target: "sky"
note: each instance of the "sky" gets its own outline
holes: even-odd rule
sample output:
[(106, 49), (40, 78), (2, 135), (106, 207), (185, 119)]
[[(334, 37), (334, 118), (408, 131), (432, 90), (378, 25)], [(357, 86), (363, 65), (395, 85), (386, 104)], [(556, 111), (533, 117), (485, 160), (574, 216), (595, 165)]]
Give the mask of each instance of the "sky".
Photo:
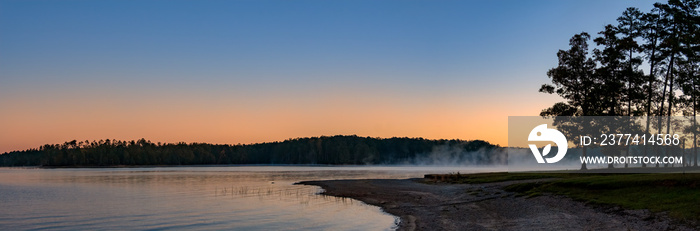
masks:
[(237, 0), (233, 1), (193, 0), (96, 1), (80, 0), (0, 0), (0, 153), (75, 140), (119, 139), (130, 140), (143, 138), (156, 142), (202, 142), (220, 144), (241, 144), (276, 141), (299, 137), (350, 135), (378, 137), (422, 137), (432, 139), (480, 139), (506, 147), (508, 116), (537, 116), (542, 109), (562, 100), (557, 96), (537, 92), (540, 86), (550, 82), (545, 72), (557, 65), (556, 51), (568, 48), (568, 39), (575, 34), (586, 31), (595, 36), (606, 24), (614, 24), (626, 7), (637, 7), (646, 13), (655, 1), (594, 0), (590, 1), (415, 1), (371, 1), (357, 0), (309, 1)]

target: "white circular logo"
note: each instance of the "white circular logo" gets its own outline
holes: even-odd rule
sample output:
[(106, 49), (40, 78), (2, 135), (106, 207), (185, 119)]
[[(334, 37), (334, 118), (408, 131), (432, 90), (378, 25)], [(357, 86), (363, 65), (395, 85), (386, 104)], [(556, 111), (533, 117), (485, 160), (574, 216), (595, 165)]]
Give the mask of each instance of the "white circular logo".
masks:
[(549, 141), (553, 142), (557, 145), (558, 149), (557, 153), (554, 157), (543, 158), (548, 155), (551, 149), (551, 144), (546, 145), (540, 154), (539, 150), (535, 144), (529, 144), (529, 146), (538, 163), (555, 163), (561, 160), (565, 155), (567, 151), (568, 147), (568, 142), (565, 137), (562, 133), (555, 129), (548, 129), (546, 124), (542, 124), (535, 127), (530, 133), (528, 137), (528, 141)]

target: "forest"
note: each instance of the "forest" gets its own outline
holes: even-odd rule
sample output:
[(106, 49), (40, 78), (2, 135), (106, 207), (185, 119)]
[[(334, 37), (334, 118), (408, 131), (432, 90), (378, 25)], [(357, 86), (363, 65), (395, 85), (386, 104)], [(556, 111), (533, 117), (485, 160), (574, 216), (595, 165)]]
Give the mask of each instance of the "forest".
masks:
[[(636, 8), (627, 8), (617, 19), (617, 23), (604, 26), (592, 41), (596, 46), (589, 51), (590, 34), (586, 32), (575, 34), (569, 41), (570, 49), (557, 51), (558, 65), (547, 72), (547, 76), (551, 79), (551, 83), (543, 84), (538, 91), (549, 94), (557, 94), (565, 100), (543, 110), (540, 115), (546, 117), (554, 117), (556, 126), (563, 124), (555, 119), (564, 116), (576, 117), (589, 116), (620, 116), (630, 118), (630, 126), (639, 126), (640, 130), (648, 134), (654, 131), (669, 134), (681, 132), (692, 135), (683, 138), (693, 151), (694, 165), (697, 166), (697, 134), (700, 130), (695, 118), (700, 107), (697, 99), (700, 94), (699, 84), (700, 60), (700, 0), (671, 0), (666, 3), (655, 3), (649, 12), (642, 12)], [(577, 126), (571, 127), (569, 133), (578, 132), (585, 128), (589, 134), (616, 133), (610, 127), (589, 125), (583, 127)], [(691, 122), (679, 127), (671, 121), (671, 116), (686, 117)], [(651, 118), (636, 121), (639, 116)], [(673, 155), (667, 147), (665, 155)]]
[(501, 163), (500, 155), (489, 155), (489, 153), (501, 150), (501, 147), (479, 140), (470, 141), (454, 140), (432, 140), (420, 138), (382, 138), (362, 137), (354, 136), (329, 136), (289, 139), (284, 141), (252, 144), (225, 145), (201, 143), (153, 143), (144, 139), (124, 141), (106, 139), (97, 141), (71, 141), (60, 144), (47, 144), (35, 149), (5, 153), (0, 156), (0, 166), (65, 166), (69, 167), (92, 166), (176, 165), (210, 165), (253, 164), (268, 165), (287, 164), (320, 165), (419, 164), (437, 164), (429, 160), (433, 157), (458, 163), (487, 164)]

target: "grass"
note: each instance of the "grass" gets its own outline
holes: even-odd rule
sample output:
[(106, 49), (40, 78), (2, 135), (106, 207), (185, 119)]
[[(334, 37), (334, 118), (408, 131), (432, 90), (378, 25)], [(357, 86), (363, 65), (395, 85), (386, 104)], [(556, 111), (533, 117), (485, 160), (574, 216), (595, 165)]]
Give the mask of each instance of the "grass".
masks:
[(536, 179), (551, 179), (546, 181), (516, 183), (504, 187), (508, 191), (517, 192), (522, 196), (533, 197), (545, 194), (563, 195), (584, 202), (601, 205), (618, 206), (627, 209), (647, 209), (653, 212), (667, 212), (670, 217), (685, 220), (700, 221), (700, 173), (667, 173), (645, 174), (608, 174), (572, 173), (503, 173), (496, 173), (428, 175), (425, 178), (451, 183), (467, 183), (472, 184), (521, 180)]
[(669, 216), (681, 219), (700, 220), (700, 174), (667, 173), (669, 174), (629, 174), (583, 175), (573, 176), (545, 182), (520, 183), (506, 186), (506, 190), (521, 193), (528, 196), (534, 196), (549, 193), (568, 196), (576, 200), (597, 204), (618, 206), (628, 209), (648, 209), (653, 212), (668, 212)]

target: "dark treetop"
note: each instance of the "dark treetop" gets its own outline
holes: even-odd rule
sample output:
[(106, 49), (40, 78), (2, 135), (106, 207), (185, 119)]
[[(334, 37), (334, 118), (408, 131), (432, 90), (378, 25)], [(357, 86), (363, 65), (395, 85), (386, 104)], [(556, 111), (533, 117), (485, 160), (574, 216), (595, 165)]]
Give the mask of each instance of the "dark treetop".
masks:
[(485, 141), (439, 140), (432, 140), (420, 138), (382, 138), (360, 137), (354, 136), (328, 136), (290, 139), (282, 142), (276, 142), (252, 144), (224, 145), (200, 143), (185, 143), (169, 144), (153, 143), (144, 139), (133, 141), (102, 140), (98, 141), (71, 141), (61, 144), (45, 145), (37, 149), (10, 152), (0, 155), (0, 165), (5, 166), (106, 166), (129, 165), (202, 165), (225, 164), (311, 164), (334, 165), (383, 164), (422, 164), (435, 157), (460, 163), (489, 164), (498, 162), (497, 155), (488, 155), (502, 149)]

